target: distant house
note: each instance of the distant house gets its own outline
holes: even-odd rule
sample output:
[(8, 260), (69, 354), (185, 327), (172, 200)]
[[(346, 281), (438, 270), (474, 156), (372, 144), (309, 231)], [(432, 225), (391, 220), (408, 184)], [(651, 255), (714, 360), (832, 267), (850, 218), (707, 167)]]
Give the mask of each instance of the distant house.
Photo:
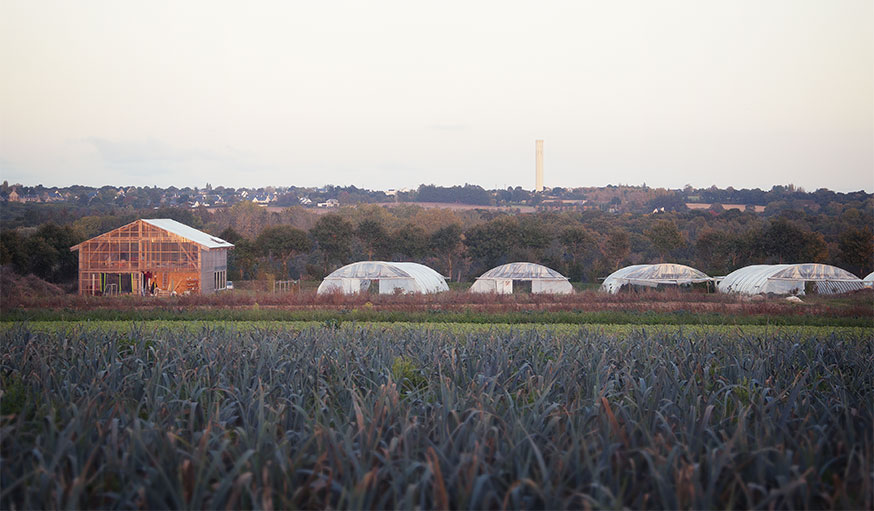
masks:
[(339, 207), (339, 201), (336, 199), (328, 199), (327, 201), (318, 203), (316, 207), (325, 208), (334, 208)]
[[(752, 211), (756, 213), (761, 213), (765, 211), (765, 206), (761, 205), (728, 204), (720, 204), (723, 210)], [(693, 210), (705, 210), (710, 209), (715, 205), (710, 203), (685, 203), (687, 208)]]
[(408, 193), (412, 191), (412, 189), (408, 188), (402, 188), (398, 189), (389, 189), (383, 193), (387, 196), (391, 196), (394, 197), (399, 193)]
[(223, 240), (171, 219), (141, 219), (71, 247), (71, 251), (79, 252), (79, 294), (137, 294), (154, 290), (158, 295), (181, 294), (210, 294), (226, 288), (227, 252), (234, 245)]
[(19, 195), (17, 202), (27, 203), (28, 202), (43, 202), (43, 198), (37, 194), (28, 194), (24, 195)]
[(544, 209), (561, 209), (582, 208), (588, 201), (584, 199), (563, 199), (552, 197), (547, 197), (537, 205)]
[(8, 197), (8, 201), (11, 202), (22, 202), (19, 195), (15, 189), (14, 189), (9, 193)]

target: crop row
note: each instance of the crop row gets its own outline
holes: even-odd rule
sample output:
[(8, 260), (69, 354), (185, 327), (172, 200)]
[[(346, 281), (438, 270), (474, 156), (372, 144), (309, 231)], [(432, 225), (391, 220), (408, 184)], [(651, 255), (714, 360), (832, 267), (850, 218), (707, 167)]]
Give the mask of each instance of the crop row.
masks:
[[(587, 337), (594, 336), (628, 337), (634, 335), (661, 335), (700, 336), (708, 334), (719, 334), (737, 337), (758, 337), (791, 336), (819, 337), (834, 335), (846, 340), (874, 339), (874, 328), (856, 327), (786, 325), (721, 325), (699, 324), (686, 325), (660, 324), (647, 325), (629, 324), (507, 323), (458, 323), (368, 322), (340, 322), (330, 320), (322, 321), (230, 321), (162, 320), (131, 321), (127, 320), (97, 321), (37, 321), (25, 323), (31, 332), (62, 333), (75, 336), (85, 333), (92, 335), (110, 333), (127, 335), (132, 338), (144, 336), (159, 337), (163, 335), (184, 332), (201, 335), (248, 333), (267, 335), (325, 329), (337, 329), (347, 331), (369, 330), (376, 335), (391, 331), (397, 334), (444, 332), (458, 335), (475, 334), (479, 336), (504, 336), (536, 332), (547, 335)], [(0, 322), (0, 332), (22, 328), (20, 322)]]
[(872, 502), (874, 367), (874, 338), (798, 332), (772, 334), (635, 330), (621, 336), (582, 331), (512, 330), (501, 334), (414, 328), (194, 329), (40, 331), (20, 324), (0, 330), (0, 457), (0, 507), (6, 509), (79, 507), (98, 508), (558, 508), (603, 507), (662, 508), (871, 508)]

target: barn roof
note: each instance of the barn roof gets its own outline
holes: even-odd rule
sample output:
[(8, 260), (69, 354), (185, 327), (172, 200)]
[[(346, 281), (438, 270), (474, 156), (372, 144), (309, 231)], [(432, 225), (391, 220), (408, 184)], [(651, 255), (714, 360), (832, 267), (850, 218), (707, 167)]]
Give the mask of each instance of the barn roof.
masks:
[[(86, 241), (94, 240), (140, 221), (157, 228), (179, 236), (204, 247), (208, 249), (233, 248), (234, 245), (226, 241), (172, 219), (141, 219), (99, 235)], [(71, 250), (78, 250), (83, 243), (71, 247)]]
[(210, 249), (217, 248), (232, 248), (234, 245), (226, 241), (172, 219), (143, 219), (144, 222), (182, 237)]

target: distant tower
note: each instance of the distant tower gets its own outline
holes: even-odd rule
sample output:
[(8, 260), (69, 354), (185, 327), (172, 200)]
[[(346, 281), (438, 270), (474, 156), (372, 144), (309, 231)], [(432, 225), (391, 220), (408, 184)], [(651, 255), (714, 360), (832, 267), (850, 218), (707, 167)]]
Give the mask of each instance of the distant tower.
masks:
[(536, 179), (535, 192), (542, 192), (544, 187), (543, 184), (543, 140), (536, 140)]

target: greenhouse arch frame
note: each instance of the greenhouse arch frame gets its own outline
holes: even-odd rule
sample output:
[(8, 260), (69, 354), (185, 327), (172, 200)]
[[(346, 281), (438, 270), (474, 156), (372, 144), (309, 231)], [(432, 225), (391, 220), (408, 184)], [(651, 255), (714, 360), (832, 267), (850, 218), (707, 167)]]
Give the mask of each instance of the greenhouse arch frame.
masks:
[(712, 278), (699, 270), (685, 265), (673, 263), (657, 263), (655, 264), (643, 264), (627, 266), (616, 271), (607, 276), (601, 286), (601, 290), (614, 294), (618, 293), (624, 286), (638, 286), (655, 288), (666, 285), (677, 286), (685, 286), (702, 283), (712, 282)]
[(552, 269), (536, 263), (526, 262), (513, 262), (496, 267), (486, 272), (476, 279), (468, 292), (479, 293), (512, 294), (514, 287), (514, 281), (531, 282), (531, 294), (569, 294), (573, 292), (573, 288), (567, 277)]
[(803, 263), (797, 264), (753, 265), (735, 270), (720, 280), (718, 287), (719, 292), (752, 295), (762, 294), (797, 295), (805, 295), (809, 282), (812, 286), (812, 290), (819, 294), (837, 294), (862, 289), (865, 285), (864, 281), (853, 274), (838, 267), (819, 263)]
[(449, 290), (444, 277), (431, 268), (421, 264), (409, 262), (363, 261), (343, 266), (327, 276), (318, 287), (317, 294), (328, 294), (338, 292), (344, 294), (354, 294), (368, 291), (375, 281), (379, 294), (414, 293), (435, 293)]

